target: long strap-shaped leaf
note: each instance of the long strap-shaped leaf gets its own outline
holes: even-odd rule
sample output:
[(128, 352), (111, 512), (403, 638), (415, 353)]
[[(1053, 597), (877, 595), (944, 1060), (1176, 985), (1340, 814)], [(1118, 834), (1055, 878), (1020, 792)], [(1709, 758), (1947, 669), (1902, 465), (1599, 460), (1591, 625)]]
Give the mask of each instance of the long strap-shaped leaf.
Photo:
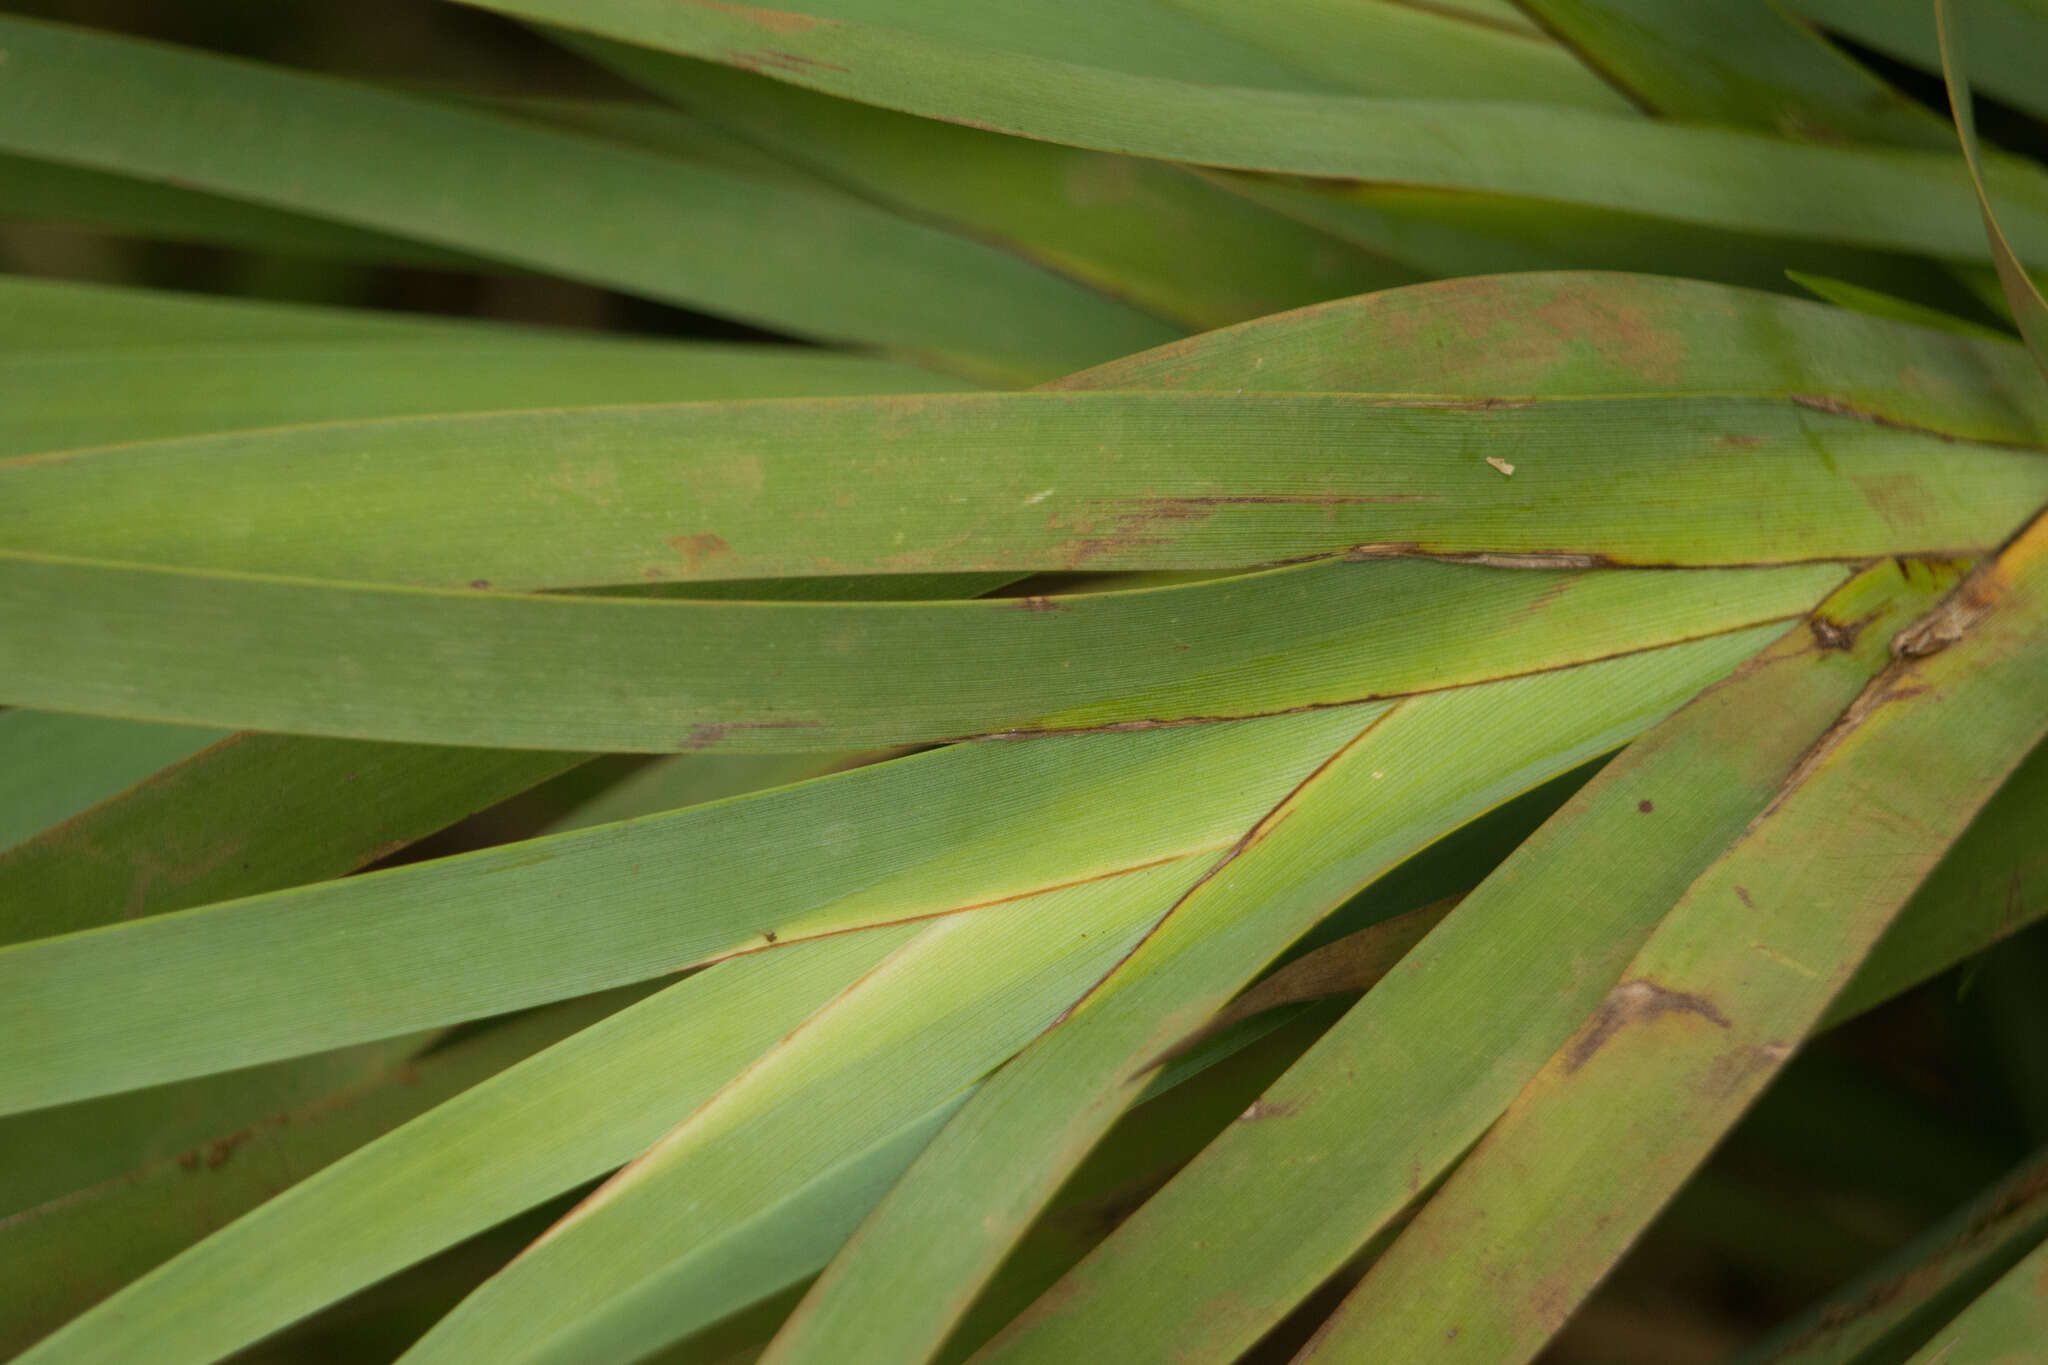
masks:
[(1943, 73), (1958, 132), (1998, 278), (2018, 326), (2044, 376), (2048, 376), (2048, 302), (2030, 276), (1996, 217), (1976, 134), (1973, 103), (1963, 65), (1960, 30), (1954, 16), (1959, 7), (1956, 0), (1935, 0)]
[(1908, 1361), (1908, 1365), (2025, 1365), (2039, 1357), (2043, 1340), (2048, 1340), (2048, 1243), (2030, 1253)]
[[(1975, 54), (1976, 82), (2001, 99), (2041, 117), (2048, 117), (2048, 95), (2039, 78), (2038, 53), (2048, 46), (2048, 15), (2030, 0), (1973, 0), (1959, 17)], [(1928, 71), (1939, 70), (1941, 61), (1938, 37), (1927, 0), (1791, 0), (1787, 7), (1829, 32), (1838, 33)]]
[[(644, 752), (838, 750), (963, 737), (1210, 721), (1357, 701), (1548, 667), (1798, 613), (1841, 575), (1832, 565), (1685, 573), (1497, 569), (1426, 561), (1331, 561), (1175, 588), (928, 605), (649, 601), (436, 591), (97, 564), (0, 553), (0, 701), (185, 722), (443, 744)], [(2048, 462), (2028, 456), (2019, 474), (2048, 480)]]
[(462, 253), (385, 233), (165, 183), (0, 153), (0, 201), (10, 219), (50, 223), (71, 229), (82, 227), (126, 237), (248, 249), (311, 259), (465, 270), (492, 269), (492, 264)]
[(581, 35), (557, 33), (579, 51), (650, 90), (832, 182), (915, 216), (946, 222), (1193, 329), (1215, 327), (1325, 299), (1417, 280), (1418, 272), (1249, 201), (1180, 167), (986, 132), (838, 99), (738, 70)]
[(1423, 394), (1505, 398), (1546, 395), (1736, 394), (1821, 399), (1831, 408), (1980, 440), (2038, 444), (2048, 439), (2048, 398), (2022, 348), (1904, 326), (1799, 299), (1689, 280), (1585, 271), (1532, 273), (1446, 280), (1325, 303), (1180, 341), (1062, 379), (1047, 387), (1067, 389), (1188, 388), (1269, 392)]
[[(21, 942), (340, 876), (583, 762), (589, 755), (572, 752), (486, 750), (243, 734), (230, 736), (140, 779), (92, 809), (0, 854), (0, 944)], [(126, 723), (66, 717), (82, 725), (120, 726)]]
[(2048, 845), (2038, 834), (2048, 823), (2048, 746), (2037, 746), (1945, 857), (1830, 1006), (1821, 1026), (1826, 1029), (1958, 964), (2048, 915)]
[[(1069, 1360), (1082, 1346), (1130, 1361), (1231, 1361), (1329, 1277), (1450, 1167), (1593, 1007), (1661, 915), (1720, 848), (1760, 810), (1810, 743), (1885, 664), (1885, 638), (1919, 614), (1956, 576), (1953, 566), (1902, 571), (1886, 563), (1851, 580), (1797, 629), (1623, 753), (1513, 854), (1261, 1100), (1262, 1121), (1236, 1124), (983, 1354), (1002, 1365)], [(1204, 1253), (1229, 1237), (1239, 1252), (1227, 1258)], [(1248, 1225), (1236, 1213), (1247, 1206), (1265, 1213)]]
[(1159, 1055), (1196, 1029), (1294, 939), (1358, 887), (1451, 829), (1632, 734), (1694, 691), (1699, 673), (1729, 667), (1768, 632), (1402, 702), (1356, 734), (1244, 833), (1120, 965), (1057, 1026), (1012, 1062), (963, 1108), (828, 1269), (763, 1359), (771, 1363), (856, 1359), (913, 1363), (930, 1358), (1060, 1183), (1143, 1088)]
[(1530, 13), (1593, 66), (1661, 115), (1677, 119), (1754, 127), (1801, 139), (1848, 140), (1946, 150), (1950, 134), (1940, 120), (1846, 56), (1770, 0), (1720, 0), (1708, 7), (1682, 0), (1524, 0)]
[(890, 1137), (977, 1081), (1051, 1023), (1115, 963), (1202, 870), (1193, 858), (1115, 883), (1091, 886), (935, 923), (750, 1067), (728, 1087), (582, 1204), (446, 1318), (407, 1354), (411, 1365), (491, 1359), (509, 1362), (544, 1353), (551, 1336), (586, 1333), (584, 1360), (629, 1360), (712, 1319), (700, 1305), (683, 1312), (676, 1293), (718, 1267), (717, 1245), (797, 1189)]
[(529, 339), (545, 344), (577, 339), (574, 333), (473, 319), (226, 297), (7, 274), (0, 274), (0, 351), (10, 356), (60, 351), (155, 350), (169, 358), (186, 346), (255, 345), (266, 343), (357, 343), (374, 341), (472, 343)]
[[(221, 731), (195, 727), (145, 725), (137, 722), (19, 710), (0, 712), (0, 850), (9, 850), (110, 797), (158, 769), (185, 758), (223, 737)], [(14, 907), (0, 903), (0, 939), (7, 937), (4, 925)]]
[(471, 1088), (295, 1185), (123, 1289), (22, 1356), (39, 1364), (152, 1360), (167, 1365), (205, 1365), (400, 1269), (630, 1160), (719, 1091), (752, 1060), (922, 930), (908, 924), (841, 936), (724, 964), (686, 979)]
[(430, 242), (741, 317), (800, 334), (936, 354), (994, 378), (1039, 379), (1171, 338), (1171, 326), (981, 244), (898, 218), (844, 197), (802, 192), (618, 145), (411, 96), (13, 17), (0, 17), (0, 48), (7, 50), (0, 150), (151, 180), (164, 180)]
[[(1341, 708), (1236, 724), (944, 749), (737, 800), (0, 949), (0, 1010), (22, 1043), (0, 1060), (0, 1110), (18, 1109), (238, 1066), (561, 998), (776, 944), (970, 909), (1220, 850), (1361, 721)], [(1047, 834), (1032, 852), (1019, 852), (1006, 832), (1022, 826)], [(1167, 786), (1180, 798), (1132, 813), (1139, 796)]]
[(2048, 1153), (2038, 1151), (1990, 1188), (1959, 1208), (1868, 1273), (1810, 1309), (1738, 1358), (1737, 1365), (1852, 1365), (1882, 1341), (1894, 1346), (1921, 1338), (2019, 1260), (2048, 1233)]
[[(397, 1049), (345, 1080), (331, 1076), (326, 1088), (296, 1094), (201, 1135), (186, 1150), (162, 1150), (157, 1158), (108, 1172), (101, 1180), (0, 1221), (0, 1260), (36, 1269), (36, 1293), (11, 1296), (0, 1310), (0, 1350), (18, 1350), (295, 1182), (507, 1067), (601, 1018), (626, 1002), (606, 994), (532, 1013), (411, 1059)], [(100, 1112), (102, 1124), (129, 1124), (128, 1133), (150, 1132), (148, 1113)]]
[[(1731, 129), (1653, 123), (1634, 117), (1534, 105), (1406, 101), (1221, 87), (1147, 77), (983, 47), (923, 31), (742, 4), (683, 4), (657, 0), (481, 0), (482, 7), (704, 59), (757, 68), (776, 79), (903, 111), (1083, 147), (1217, 166), (1512, 194), (1640, 213), (1699, 224), (1984, 260), (1985, 244), (1968, 209), (1967, 178), (1951, 157), (1916, 152), (1797, 144)], [(2048, 256), (2048, 177), (2002, 166), (1996, 176), (2024, 256)]]
[[(1529, 1359), (1560, 1326), (1796, 1048), (1921, 881), (2048, 726), (2048, 514), (1891, 644), (1894, 657), (1815, 743), (1754, 823), (1689, 887), (1574, 1038), (1557, 1052), (1329, 1323), (1303, 1359), (1408, 1359), (1427, 1349), (1441, 1358), (1509, 1362)], [(1438, 1249), (1461, 1248), (1448, 1264)]]
[(1149, 391), (950, 395), (689, 404), (396, 419), (222, 435), (16, 459), (0, 465), (0, 548), (34, 554), (427, 586), (523, 589), (628, 582), (876, 573), (1225, 568), (1337, 552), (1576, 555), (1619, 565), (1763, 564), (1991, 548), (2048, 493), (2048, 462), (2040, 452), (1863, 420), (1826, 400), (1690, 397), (1515, 401)]
[[(1270, 0), (1254, 8), (1231, 0), (1173, 0), (1175, 7), (1199, 16), (1205, 23), (1346, 90), (1364, 94), (1428, 97), (1463, 91), (1485, 91), (1487, 98), (1593, 109), (1619, 114), (1633, 110), (1629, 101), (1559, 45), (1535, 34), (1473, 19), (1448, 6), (1383, 3), (1355, 4), (1329, 0)], [(1095, 54), (1081, 54), (1077, 61), (1101, 61)]]
[(0, 416), (0, 456), (244, 429), (375, 417), (494, 411), (518, 408), (797, 396), (942, 391), (964, 387), (957, 381), (905, 364), (808, 348), (510, 337), (488, 339), (255, 344), (107, 350), (0, 356), (0, 389), (9, 399)]

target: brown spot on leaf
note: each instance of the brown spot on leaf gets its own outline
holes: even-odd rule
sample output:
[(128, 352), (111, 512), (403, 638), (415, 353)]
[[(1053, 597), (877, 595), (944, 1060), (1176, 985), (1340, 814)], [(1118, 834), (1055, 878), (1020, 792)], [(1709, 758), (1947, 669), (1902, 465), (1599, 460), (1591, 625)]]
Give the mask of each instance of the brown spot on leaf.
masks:
[(1695, 994), (1671, 990), (1646, 979), (1637, 978), (1618, 984), (1597, 1009), (1565, 1057), (1566, 1072), (1575, 1074), (1623, 1029), (1673, 1014), (1694, 1015), (1726, 1030), (1729, 1021), (1710, 1000)]
[(1239, 1117), (1240, 1122), (1256, 1122), (1271, 1118), (1286, 1116), (1293, 1113), (1298, 1107), (1296, 1103), (1277, 1103), (1261, 1098), (1248, 1107)]
[(1067, 605), (1051, 597), (1040, 595), (1028, 595), (1016, 599), (1017, 609), (1033, 612), (1063, 612), (1069, 609)]
[(668, 545), (684, 557), (687, 572), (695, 573), (705, 560), (720, 555), (731, 555), (731, 546), (719, 535), (707, 532), (691, 535), (676, 536), (669, 539)]
[(1839, 622), (1827, 617), (1817, 615), (1809, 619), (1809, 628), (1819, 649), (1823, 651), (1847, 651), (1853, 648), (1862, 631), (1869, 623), (1869, 617), (1853, 622)]
[(767, 31), (783, 33), (803, 32), (817, 27), (826, 21), (810, 14), (759, 7), (751, 4), (733, 3), (728, 0), (689, 0), (701, 8), (714, 10), (735, 17)]
[(472, 589), (483, 590), (488, 590), (492, 588), (492, 582), (487, 579), (476, 579), (470, 581), (469, 585)]
[(1737, 885), (1734, 889), (1737, 896), (1745, 906), (1753, 908), (1753, 901), (1746, 887)]
[(1651, 813), (1654, 809), (1654, 801), (1646, 798), (1638, 801), (1637, 808), (1640, 813)]

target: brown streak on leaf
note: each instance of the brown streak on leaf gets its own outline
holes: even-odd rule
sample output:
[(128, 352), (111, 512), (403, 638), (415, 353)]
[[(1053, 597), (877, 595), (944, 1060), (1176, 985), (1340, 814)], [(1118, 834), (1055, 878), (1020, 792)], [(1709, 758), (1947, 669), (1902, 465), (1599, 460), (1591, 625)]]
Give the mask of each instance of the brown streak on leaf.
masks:
[(1639, 978), (1620, 983), (1600, 1005), (1564, 1058), (1566, 1073), (1576, 1073), (1624, 1028), (1672, 1014), (1693, 1014), (1723, 1029), (1730, 1027), (1729, 1021), (1709, 999), (1696, 994), (1671, 990), (1647, 979)]

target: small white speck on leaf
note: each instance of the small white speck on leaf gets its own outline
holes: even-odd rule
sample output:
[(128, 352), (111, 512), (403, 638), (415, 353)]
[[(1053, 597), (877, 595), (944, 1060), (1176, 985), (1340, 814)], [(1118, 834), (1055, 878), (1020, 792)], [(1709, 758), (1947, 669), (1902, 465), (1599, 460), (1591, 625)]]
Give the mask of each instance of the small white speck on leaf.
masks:
[(1025, 499), (1027, 505), (1038, 503), (1051, 496), (1056, 490), (1054, 489), (1047, 489), (1031, 495)]
[(1496, 469), (1505, 476), (1512, 476), (1515, 469), (1514, 465), (1498, 457), (1485, 457), (1487, 463)]

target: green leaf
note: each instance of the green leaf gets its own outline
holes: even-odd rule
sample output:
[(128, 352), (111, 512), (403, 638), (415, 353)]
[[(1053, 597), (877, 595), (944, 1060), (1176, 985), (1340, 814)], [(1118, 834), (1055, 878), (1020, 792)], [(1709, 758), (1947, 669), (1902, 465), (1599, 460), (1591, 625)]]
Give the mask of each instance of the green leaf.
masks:
[(2048, 515), (2043, 517), (1891, 644), (1892, 659), (1812, 745), (1762, 812), (1686, 890), (1576, 1035), (1545, 1065), (1328, 1323), (1305, 1359), (1409, 1358), (1421, 1351), (1498, 1363), (1533, 1358), (1805, 1038), (1871, 947), (1967, 824), (2048, 729), (2037, 683), (2048, 674)]
[[(1673, 900), (1766, 803), (1809, 744), (1884, 665), (1886, 635), (1910, 620), (1955, 579), (1955, 569), (1876, 567), (1853, 579), (1791, 633), (1621, 754), (1509, 858), (1262, 1098), (1263, 1120), (1236, 1124), (983, 1354), (990, 1365), (1071, 1359), (1081, 1343), (1112, 1358), (1231, 1361), (1340, 1268), (1453, 1164), (1592, 1009)], [(1227, 1240), (1237, 1249), (1225, 1259), (1191, 1251)], [(1827, 640), (1859, 622), (1847, 649), (1820, 647)], [(1254, 1223), (1238, 1217), (1245, 1206), (1263, 1210)]]
[(1691, 281), (1594, 272), (1561, 272), (1450, 280), (1332, 302), (1178, 342), (1057, 381), (1057, 388), (1122, 389), (1158, 387), (1469, 396), (1719, 394), (1790, 398), (1802, 395), (1870, 417), (1977, 439), (2032, 444), (2048, 443), (2048, 397), (2022, 347), (1934, 333), (1799, 300)]
[[(1347, 3), (1343, 0), (1272, 0), (1253, 8), (1230, 0), (1173, 0), (1174, 7), (1339, 89), (1374, 95), (1428, 97), (1461, 91), (1483, 91), (1487, 99), (1548, 104), (1620, 113), (1632, 112), (1632, 105), (1560, 46), (1528, 31), (1474, 20), (1447, 7), (1386, 3)], [(1098, 52), (1076, 57), (1092, 65), (1100, 60)]]
[(2048, 1293), (2043, 1292), (2043, 1280), (2048, 1277), (2048, 1243), (2031, 1252), (1910, 1359), (1909, 1365), (2024, 1365), (2039, 1353), (2041, 1341), (2048, 1338)]
[[(133, 783), (90, 811), (0, 854), (0, 944), (58, 935), (342, 875), (585, 761), (587, 754), (428, 747), (240, 733), (228, 736)], [(125, 723), (67, 718), (73, 725), (119, 727)]]
[[(1328, 734), (1355, 724), (1351, 707), (1241, 723), (943, 749), (744, 798), (0, 950), (0, 1010), (34, 1042), (0, 1062), (6, 1111), (239, 1066), (577, 995), (777, 944), (973, 908), (1219, 850), (1335, 743)], [(1180, 803), (1130, 818), (1134, 797), (1165, 782), (1184, 794)], [(1019, 826), (1041, 831), (1047, 841), (1025, 852), (1007, 835)], [(107, 980), (134, 982), (109, 999)]]
[[(1371, 395), (1168, 392), (1045, 392), (707, 403), (405, 418), (203, 436), (0, 462), (0, 552), (425, 586), (521, 589), (667, 580), (890, 573), (1231, 568), (1337, 552), (1589, 557), (1617, 565), (1765, 564), (1994, 547), (2048, 492), (2043, 453), (1873, 421), (1827, 397), (1385, 398)], [(9, 577), (89, 573), (14, 557)], [(705, 613), (737, 615), (732, 604), (694, 608), (693, 630), (717, 634)], [(243, 594), (342, 592), (248, 582)], [(502, 602), (459, 610), (513, 613), (563, 609)], [(452, 600), (421, 598), (414, 611), (458, 610)], [(1757, 488), (1773, 490), (1770, 514), (1758, 516)]]
[(326, 343), (343, 344), (379, 341), (473, 344), (529, 338), (544, 344), (574, 339), (577, 334), (506, 324), (404, 313), (264, 301), (0, 274), (0, 353), (8, 357), (69, 351), (141, 351), (172, 359), (185, 347)]
[[(1997, 97), (2041, 117), (2048, 117), (2048, 95), (2040, 80), (2038, 53), (2048, 46), (2048, 17), (2033, 0), (1974, 0), (1959, 18), (1974, 54), (1975, 81)], [(1942, 66), (1936, 27), (1928, 0), (1790, 0), (1787, 7), (1815, 24), (1936, 74)]]
[(576, 50), (719, 126), (858, 194), (918, 219), (941, 221), (1193, 329), (1223, 325), (1324, 299), (1413, 282), (1419, 273), (1255, 204), (1180, 167), (999, 135), (832, 98), (749, 73), (594, 38), (558, 34)]
[(1945, 312), (1845, 281), (1788, 269), (1786, 276), (1815, 296), (1838, 306), (1874, 316), (1985, 340), (2005, 340), (2005, 334), (1994, 329)]
[(891, 216), (844, 197), (801, 192), (607, 142), (416, 97), (80, 30), (0, 16), (7, 116), (0, 116), (0, 150), (189, 187), (433, 243), (744, 319), (805, 336), (897, 348), (991, 379), (1037, 380), (1169, 338), (1171, 327), (980, 244)]
[(2038, 836), (2048, 818), (2048, 746), (2037, 747), (1987, 805), (1924, 883), (1828, 1009), (1822, 1028), (1844, 1021), (1952, 967), (2048, 915), (2048, 846)]
[(1385, 182), (1335, 181), (1208, 169), (1207, 177), (1263, 205), (1431, 276), (1465, 276), (1507, 271), (1600, 270), (1689, 277), (1784, 293), (1786, 268), (1841, 275), (1864, 285), (1946, 307), (1969, 307), (1973, 296), (1955, 276), (1958, 269), (1919, 257), (1832, 241), (1679, 222), (1647, 213), (1451, 187)]
[(475, 257), (395, 236), (254, 203), (233, 200), (170, 183), (158, 183), (32, 158), (0, 154), (0, 207), (7, 219), (94, 230), (148, 239), (256, 250), (326, 260), (472, 270), (492, 268)]
[(1753, 127), (1804, 140), (1887, 143), (1945, 151), (1949, 133), (1935, 116), (1840, 52), (1769, 0), (1722, 0), (1705, 7), (1684, 0), (1523, 0), (1526, 9), (1550, 32), (1654, 112), (1675, 119)]
[(1105, 883), (1091, 883), (1033, 899), (1032, 907), (1005, 906), (939, 920), (754, 1062), (746, 1072), (578, 1207), (446, 1318), (408, 1353), (410, 1362), (514, 1360), (630, 1361), (758, 1297), (758, 1274), (716, 1298), (717, 1286), (739, 1269), (720, 1244), (835, 1167), (921, 1123), (1050, 1025), (1123, 956), (1201, 870), (1191, 858)]
[(995, 1076), (946, 1127), (822, 1276), (763, 1359), (776, 1365), (813, 1359), (919, 1361), (932, 1357), (1024, 1230), (1104, 1131), (1141, 1093), (1158, 1056), (1201, 1025), (1266, 964), (1352, 892), (1422, 847), (1515, 795), (1630, 737), (1759, 645), (1771, 632), (1759, 631), (1575, 669), (1406, 700), (1370, 719), (1215, 860), (1127, 958), (1050, 1031)]
[[(243, 1072), (219, 1078), (203, 1093), (161, 1096), (214, 1120), (214, 1126), (193, 1133), (187, 1150), (166, 1150), (0, 1221), (0, 1255), (8, 1264), (36, 1267), (36, 1294), (16, 1296), (0, 1317), (0, 1348), (14, 1352), (275, 1194), (413, 1117), (618, 1008), (624, 1001), (608, 995), (552, 1007), (409, 1059), (417, 1044), (352, 1058), (354, 1073), (281, 1066), (263, 1079)], [(151, 1132), (152, 1117), (123, 1098), (3, 1121), (17, 1128), (40, 1121), (32, 1149), (7, 1136), (11, 1152), (42, 1157), (66, 1134), (47, 1120), (60, 1114), (72, 1119), (70, 1134), (97, 1150), (109, 1135)], [(157, 1127), (157, 1143), (177, 1142), (177, 1129)], [(285, 1085), (296, 1091), (290, 1103), (276, 1103)]]
[(483, 339), (289, 343), (268, 339), (250, 344), (81, 350), (0, 356), (0, 387), (12, 396), (0, 420), (0, 456), (253, 428), (381, 417), (710, 399), (945, 391), (963, 384), (912, 366), (806, 348), (518, 336), (514, 334)]
[(844, 935), (714, 967), (690, 977), (479, 1083), (286, 1190), (121, 1290), (23, 1355), (22, 1362), (130, 1362), (143, 1358), (165, 1365), (204, 1365), (427, 1256), (623, 1164), (709, 1099), (757, 1056), (917, 933), (921, 926), (903, 925)]
[[(187, 757), (224, 736), (220, 731), (195, 727), (151, 725), (132, 721), (11, 710), (0, 712), (0, 865), (14, 853), (14, 847), (114, 796), (151, 772)], [(5, 925), (14, 909), (0, 901), (0, 941), (9, 936)]]
[(1975, 130), (1973, 102), (1963, 67), (1960, 32), (1953, 18), (1956, 7), (1954, 0), (1935, 0), (1935, 13), (1940, 40), (1943, 74), (1970, 178), (1981, 213), (1993, 265), (2020, 332), (2044, 376), (2048, 378), (2048, 303), (2012, 246), (1995, 214)]
[(1879, 1347), (1901, 1358), (2048, 1235), (2048, 1153), (2036, 1153), (1992, 1186), (1850, 1284), (1813, 1307), (1740, 1356), (1735, 1365), (1854, 1365)]
[[(702, 59), (755, 68), (778, 80), (902, 111), (1075, 146), (1212, 166), (1510, 194), (1653, 215), (1682, 222), (1982, 261), (1986, 250), (1966, 207), (1967, 178), (1951, 157), (1913, 151), (1799, 144), (1733, 129), (1656, 123), (1635, 117), (1530, 104), (1412, 101), (1200, 84), (990, 48), (943, 32), (951, 6), (902, 7), (885, 23), (812, 16), (742, 4), (683, 5), (661, 0), (490, 0), (480, 7)], [(2048, 176), (2001, 166), (1996, 174), (2024, 254), (2048, 258)]]
[[(1798, 614), (1843, 572), (1828, 564), (1690, 574), (1498, 568), (1415, 559), (1339, 559), (1179, 587), (937, 604), (694, 602), (439, 591), (96, 564), (0, 553), (0, 701), (257, 729), (444, 744), (647, 752), (835, 750), (955, 738), (1208, 721), (1350, 702), (1558, 665)], [(2048, 484), (2048, 463), (2026, 455), (2015, 473)]]

